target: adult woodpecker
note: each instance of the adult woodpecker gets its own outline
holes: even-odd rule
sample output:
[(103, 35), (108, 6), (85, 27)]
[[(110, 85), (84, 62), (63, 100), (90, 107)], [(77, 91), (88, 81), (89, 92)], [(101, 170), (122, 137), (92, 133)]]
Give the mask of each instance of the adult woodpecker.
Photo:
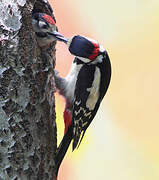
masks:
[[(107, 53), (105, 49), (97, 41), (81, 36), (77, 35), (70, 39), (62, 38), (61, 41), (64, 41), (68, 46), (69, 52), (75, 56), (72, 66), (68, 75), (64, 78), (60, 77), (57, 72), (55, 75), (55, 82), (58, 89), (60, 93), (64, 96), (66, 103), (64, 112), (65, 132), (64, 136), (59, 146), (56, 158), (57, 171), (66, 153), (70, 143), (73, 139), (73, 150), (80, 145), (81, 142), (88, 127), (94, 118), (96, 114), (102, 100), (105, 95), (109, 85), (111, 76), (111, 66), (109, 58)], [(63, 35), (59, 35), (55, 33), (55, 35), (58, 39)]]
[(75, 56), (71, 69), (67, 76), (64, 78), (60, 77), (57, 72), (55, 75), (55, 80), (56, 86), (60, 94), (64, 96), (66, 103), (64, 112), (65, 132), (64, 136), (58, 148), (56, 156), (56, 166), (57, 172), (71, 142), (73, 139), (73, 151), (80, 144), (88, 127), (94, 118), (96, 114), (102, 100), (105, 95), (109, 85), (111, 76), (111, 66), (109, 58), (107, 53), (105, 49), (97, 41), (81, 36), (77, 35), (70, 39), (66, 38), (62, 35), (56, 31), (55, 23), (51, 16), (41, 13), (34, 13), (33, 16), (33, 27), (38, 38), (39, 44), (44, 45), (52, 42), (56, 40), (62, 41), (68, 45), (68, 48), (71, 54)]

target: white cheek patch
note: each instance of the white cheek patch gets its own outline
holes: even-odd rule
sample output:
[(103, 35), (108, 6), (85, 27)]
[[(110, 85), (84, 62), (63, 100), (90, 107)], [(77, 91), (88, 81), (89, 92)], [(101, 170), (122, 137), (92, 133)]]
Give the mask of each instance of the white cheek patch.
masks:
[(42, 28), (43, 28), (43, 26), (47, 25), (45, 22), (41, 21), (39, 21), (39, 27)]
[(88, 99), (86, 103), (86, 107), (90, 110), (93, 110), (94, 109), (99, 97), (99, 91), (100, 85), (101, 75), (100, 71), (98, 67), (96, 67), (94, 78), (93, 82), (92, 87), (87, 89), (87, 91), (91, 92), (90, 93)]

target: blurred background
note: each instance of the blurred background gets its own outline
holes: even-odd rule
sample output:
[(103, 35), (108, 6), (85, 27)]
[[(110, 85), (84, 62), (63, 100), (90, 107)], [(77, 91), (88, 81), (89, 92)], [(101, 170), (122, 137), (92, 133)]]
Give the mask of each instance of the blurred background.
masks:
[[(59, 31), (68, 37), (78, 34), (90, 37), (99, 41), (107, 50), (111, 60), (112, 66), (112, 77), (110, 86), (97, 114), (94, 120), (88, 129), (82, 142), (79, 148), (72, 153), (70, 149), (65, 158), (60, 169), (58, 180), (95, 180), (99, 179), (106, 180), (159, 180), (159, 83), (158, 84), (159, 73), (159, 0), (110, 0), (100, 0), (96, 1), (88, 0), (50, 0), (56, 18)], [(68, 72), (74, 57), (69, 54), (66, 46), (61, 43), (57, 43), (57, 55), (56, 68), (60, 73), (61, 76), (65, 76)], [(58, 144), (63, 136), (64, 127), (63, 122), (63, 117), (64, 103), (62, 97), (56, 95), (56, 104), (58, 131)]]

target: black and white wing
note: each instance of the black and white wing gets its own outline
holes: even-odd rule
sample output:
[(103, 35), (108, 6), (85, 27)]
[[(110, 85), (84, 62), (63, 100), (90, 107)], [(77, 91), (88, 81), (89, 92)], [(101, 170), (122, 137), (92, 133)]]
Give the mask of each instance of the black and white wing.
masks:
[[(98, 67), (94, 65), (89, 65), (85, 64), (81, 69), (78, 76), (75, 89), (73, 108), (73, 114), (72, 118), (73, 126), (73, 150), (78, 146), (79, 140), (81, 141), (87, 128), (93, 119), (96, 113), (99, 106), (99, 96), (100, 78), (100, 71)], [(83, 134), (80, 140), (80, 136), (83, 131)]]

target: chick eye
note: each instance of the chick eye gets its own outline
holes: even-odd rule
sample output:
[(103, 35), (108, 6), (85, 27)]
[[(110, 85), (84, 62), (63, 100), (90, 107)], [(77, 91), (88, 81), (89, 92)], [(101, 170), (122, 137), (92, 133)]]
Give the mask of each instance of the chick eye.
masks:
[(39, 21), (39, 27), (45, 29), (47, 29), (48, 25), (44, 22), (43, 21)]

